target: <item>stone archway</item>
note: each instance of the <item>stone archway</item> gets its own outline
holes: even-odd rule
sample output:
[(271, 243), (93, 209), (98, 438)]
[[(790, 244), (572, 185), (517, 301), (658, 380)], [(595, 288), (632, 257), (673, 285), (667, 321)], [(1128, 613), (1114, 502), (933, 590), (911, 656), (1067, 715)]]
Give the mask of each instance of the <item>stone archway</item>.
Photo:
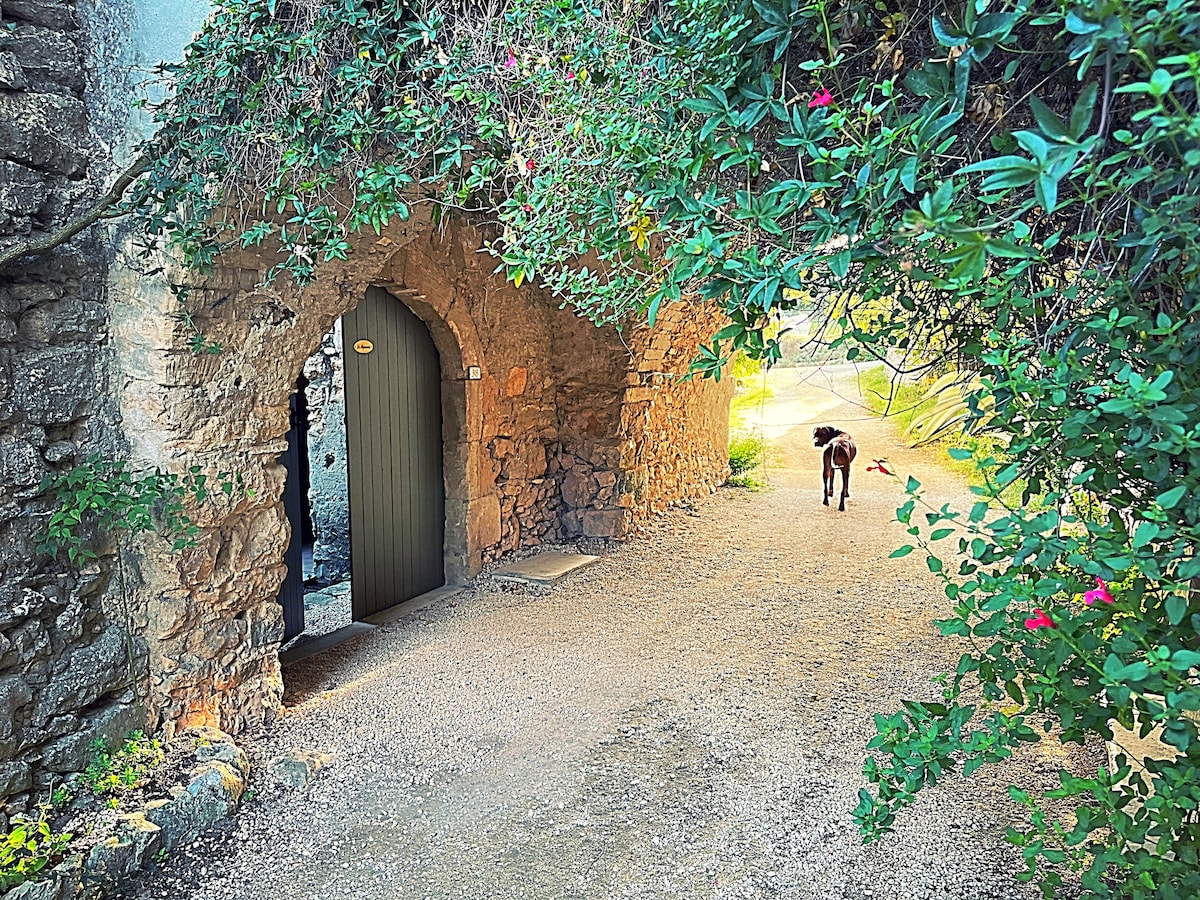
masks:
[[(337, 318), (355, 305), (369, 286), (383, 287), (426, 323), (441, 358), (445, 494), (445, 565), (448, 582), (461, 582), (507, 551), (576, 536), (622, 537), (639, 519), (681, 497), (710, 490), (724, 478), (728, 387), (677, 383), (699, 335), (714, 325), (711, 310), (683, 305), (662, 314), (663, 327), (626, 336), (585, 322), (533, 287), (515, 288), (494, 274), (479, 231), (461, 223), (435, 229), (426, 221), (411, 221), (359, 240), (348, 261), (324, 266), (312, 286), (261, 285), (269, 261), (249, 253), (231, 254), (182, 301), (119, 265), (110, 280), (114, 359), (123, 428), (135, 461), (179, 471), (195, 466), (204, 473), (237, 472), (245, 485), (229, 499), (218, 493), (194, 513), (201, 533), (195, 546), (171, 554), (163, 540), (145, 540), (140, 548), (139, 628), (147, 651), (151, 718), (168, 725), (214, 724), (233, 731), (272, 720), (281, 702), (282, 685), (277, 652), (283, 626), (277, 599), (289, 529), (280, 498), (286, 474), (278, 462), (288, 428), (288, 401), (301, 367)], [(191, 348), (196, 330), (222, 347), (219, 354), (197, 353)]]

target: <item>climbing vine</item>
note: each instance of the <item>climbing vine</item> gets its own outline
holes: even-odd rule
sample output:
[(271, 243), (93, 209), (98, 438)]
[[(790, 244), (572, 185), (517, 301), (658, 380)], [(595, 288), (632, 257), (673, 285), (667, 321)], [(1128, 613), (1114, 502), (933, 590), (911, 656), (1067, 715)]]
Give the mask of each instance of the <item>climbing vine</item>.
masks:
[[(715, 375), (735, 351), (776, 361), (775, 318), (805, 297), (844, 332), (849, 354), (887, 358), (904, 370), (951, 366), (973, 379), (969, 404), (1008, 445), (1005, 461), (979, 460), (997, 482), (968, 512), (920, 507), (920, 485), (900, 512), (954, 607), (941, 627), (968, 647), (937, 703), (912, 701), (894, 715), (880, 715), (857, 817), (868, 838), (880, 836), (921, 788), (949, 771), (1001, 760), (1040, 733), (1065, 742), (1112, 737), (1111, 722), (1160, 731), (1170, 759), (1135, 768), (1125, 752), (1097, 776), (1062, 772), (1059, 799), (1076, 801), (1073, 816), (1057, 823), (1020, 787), (1013, 795), (1033, 808), (1030, 828), (1011, 832), (1049, 896), (1068, 865), (1094, 896), (1198, 896), (1200, 742), (1190, 713), (1199, 709), (1200, 307), (1198, 239), (1200, 19), (1186, 0), (738, 0), (411, 2), (407, 0), (230, 0), (220, 4), (181, 64), (126, 208), (140, 218), (151, 245), (164, 239), (201, 270), (229, 246), (256, 246), (276, 261), (269, 276), (311, 280), (320, 266), (348, 256), (354, 236), (428, 205), (431, 216), (468, 215), (485, 229), (498, 266), (514, 283), (537, 282), (599, 323), (654, 317), (664, 302), (700, 298), (721, 305), (730, 322), (699, 350), (695, 371)], [(998, 490), (1019, 481), (1022, 502), (1005, 510)], [(963, 700), (972, 684), (983, 690), (982, 704)]]
[(52, 504), (37, 550), (79, 567), (99, 558), (107, 551), (114, 551), (117, 579), (116, 597), (121, 604), (129, 684), (137, 690), (145, 686), (137, 671), (139, 657), (134, 642), (136, 627), (126, 561), (129, 541), (146, 532), (159, 532), (171, 542), (172, 551), (192, 546), (199, 531), (187, 511), (187, 504), (204, 502), (215, 489), (229, 497), (244, 483), (240, 475), (221, 472), (214, 480), (194, 466), (182, 475), (158, 470), (134, 472), (125, 461), (109, 459), (93, 453), (83, 462), (61, 472), (46, 476), (39, 488)]

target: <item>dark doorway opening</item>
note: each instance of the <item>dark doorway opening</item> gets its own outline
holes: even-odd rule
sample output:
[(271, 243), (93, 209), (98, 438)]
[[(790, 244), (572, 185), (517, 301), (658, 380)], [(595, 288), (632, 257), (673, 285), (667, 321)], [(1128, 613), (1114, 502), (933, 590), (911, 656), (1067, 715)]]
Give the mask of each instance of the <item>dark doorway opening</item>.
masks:
[(439, 359), (427, 327), (401, 302), (382, 289), (371, 288), (357, 308), (341, 318), (306, 365), (292, 399), (287, 451), (280, 459), (288, 471), (283, 502), (294, 535), (285, 556), (288, 572), (279, 597), (284, 608), (285, 650), (291, 641), (294, 650), (325, 635), (352, 634), (368, 626), (357, 624), (445, 584), (444, 549), (445, 500), (441, 424), (441, 383)]

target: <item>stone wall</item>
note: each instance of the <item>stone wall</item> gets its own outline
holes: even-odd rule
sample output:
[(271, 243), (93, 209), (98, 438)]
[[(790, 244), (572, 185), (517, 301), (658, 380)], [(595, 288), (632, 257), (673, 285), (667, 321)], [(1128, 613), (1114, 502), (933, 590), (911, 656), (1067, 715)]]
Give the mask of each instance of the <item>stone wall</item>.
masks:
[(660, 311), (654, 329), (642, 325), (631, 330), (622, 369), (608, 374), (603, 385), (586, 384), (564, 390), (563, 407), (566, 438), (550, 467), (561, 485), (563, 536), (624, 537), (648, 516), (681, 501), (713, 492), (728, 476), (728, 423), (733, 381), (683, 380), (697, 347), (723, 325), (721, 314), (709, 305), (680, 302)]
[[(8, 815), (47, 795), (49, 781), (86, 764), (94, 737), (114, 738), (139, 724), (140, 715), (132, 703), (125, 631), (105, 593), (114, 558), (106, 556), (78, 570), (54, 562), (36, 550), (48, 505), (38, 494), (43, 476), (70, 467), (88, 451), (116, 454), (103, 362), (107, 328), (103, 259), (94, 240), (79, 239), (37, 260), (25, 259), (0, 272), (0, 830)], [(96, 196), (82, 62), (87, 35), (79, 28), (73, 3), (62, 0), (2, 0), (0, 36), (0, 248), (56, 229)]]
[(456, 227), (411, 244), (394, 257), (384, 275), (400, 290), (420, 291), (418, 314), (427, 321), (448, 320), (463, 354), (481, 367), (481, 379), (467, 383), (474, 406), (467, 434), (468, 478), (460, 484), (446, 478), (448, 507), (467, 502), (477, 510), (471, 524), (479, 535), (471, 548), (470, 571), (513, 550), (562, 539), (573, 532), (563, 529), (563, 460), (572, 457), (582, 470), (608, 470), (617, 463), (620, 390), (630, 355), (613, 329), (599, 329), (565, 309), (534, 287), (515, 288), (493, 274), (491, 258), (479, 253), (484, 237), (477, 229)]
[(729, 408), (735, 386), (732, 376), (718, 382), (702, 378), (686, 379), (686, 374), (698, 347), (728, 322), (711, 304), (677, 303), (660, 311), (655, 327), (638, 329), (633, 338), (637, 364), (626, 376), (620, 431), (623, 437), (621, 467), (627, 478), (627, 499), (621, 504), (631, 510), (631, 525), (676, 503), (710, 493), (728, 478)]

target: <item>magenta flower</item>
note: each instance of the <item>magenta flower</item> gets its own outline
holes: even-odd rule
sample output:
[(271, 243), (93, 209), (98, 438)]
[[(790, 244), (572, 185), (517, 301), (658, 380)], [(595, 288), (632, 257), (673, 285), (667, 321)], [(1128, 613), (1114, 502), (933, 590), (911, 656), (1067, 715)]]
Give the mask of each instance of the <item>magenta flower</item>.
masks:
[(508, 48), (507, 57), (503, 65), (506, 68), (515, 67), (517, 64), (517, 60), (511, 48)]
[(529, 204), (524, 204), (522, 208), (525, 213), (529, 214), (533, 214), (533, 207)]
[(576, 74), (572, 71), (567, 73), (566, 78), (568, 80), (573, 80), (576, 78)]
[(869, 472), (876, 471), (886, 475), (893, 475), (893, 473), (885, 466), (886, 460), (874, 459), (872, 464), (865, 469)]
[(1097, 588), (1084, 593), (1084, 601), (1086, 605), (1091, 606), (1097, 601), (1101, 601), (1107, 604), (1111, 604), (1115, 602), (1114, 598), (1108, 590), (1105, 582), (1097, 576), (1096, 578)]
[(808, 103), (808, 108), (811, 109), (819, 107), (827, 107), (832, 103), (833, 98), (830, 92), (823, 88), (819, 88), (814, 93), (813, 97)]
[(536, 168), (536, 162), (531, 159), (525, 161), (525, 167), (528, 171), (533, 172)]
[(1034, 611), (1036, 615), (1025, 620), (1025, 627), (1032, 631), (1042, 627), (1055, 628), (1055, 623), (1050, 617), (1041, 610), (1035, 608)]

